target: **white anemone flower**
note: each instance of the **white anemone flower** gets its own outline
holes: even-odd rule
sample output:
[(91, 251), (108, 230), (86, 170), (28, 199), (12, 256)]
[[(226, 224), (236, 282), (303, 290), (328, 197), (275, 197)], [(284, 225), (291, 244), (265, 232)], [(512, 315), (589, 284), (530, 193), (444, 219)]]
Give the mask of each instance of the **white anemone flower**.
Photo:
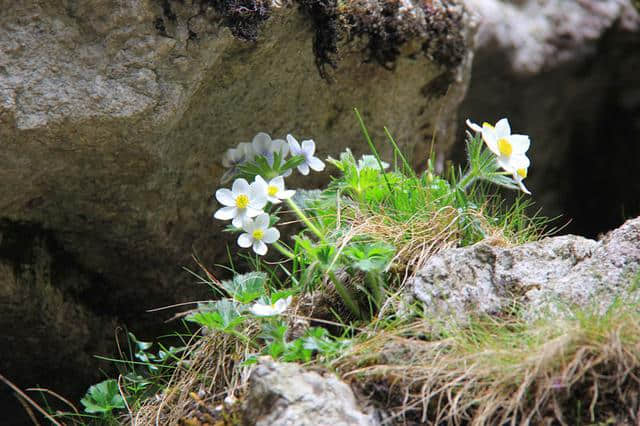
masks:
[(295, 190), (285, 190), (284, 178), (282, 176), (278, 176), (274, 178), (267, 182), (262, 177), (258, 175), (255, 179), (256, 185), (261, 188), (265, 195), (268, 201), (274, 204), (279, 204), (282, 200), (291, 198), (295, 194)]
[(289, 147), (285, 141), (280, 139), (272, 140), (268, 133), (260, 132), (253, 139), (251, 145), (254, 156), (261, 156), (265, 157), (269, 165), (272, 166), (274, 161), (274, 156), (276, 152), (280, 152), (282, 158), (286, 157), (289, 151)]
[(312, 140), (303, 140), (301, 146), (298, 142), (292, 135), (288, 134), (287, 139), (292, 157), (293, 156), (300, 155), (304, 157), (304, 162), (296, 167), (302, 175), (308, 175), (310, 168), (315, 171), (323, 171), (326, 165), (318, 158), (314, 156), (315, 148), (315, 142)]
[(370, 168), (378, 170), (381, 164), (384, 171), (389, 167), (389, 163), (382, 161), (379, 163), (375, 156), (371, 155), (363, 155), (361, 159), (357, 162), (357, 170), (359, 171), (365, 168)]
[(267, 202), (267, 198), (259, 186), (254, 184), (249, 185), (245, 179), (239, 178), (234, 181), (231, 190), (225, 188), (217, 190), (215, 196), (220, 203), (225, 206), (216, 211), (214, 218), (222, 220), (232, 220), (233, 227), (241, 228), (245, 218), (251, 218), (263, 213), (263, 209)]
[(283, 298), (279, 299), (274, 303), (270, 304), (266, 304), (259, 302), (254, 303), (249, 309), (250, 312), (257, 316), (267, 316), (280, 315), (287, 309), (290, 304), (292, 300), (292, 296), (288, 296), (287, 298)]
[(488, 148), (496, 155), (498, 164), (506, 171), (512, 174), (513, 178), (520, 187), (523, 192), (530, 194), (522, 182), (527, 175), (527, 170), (531, 162), (525, 154), (530, 146), (530, 140), (527, 135), (511, 134), (510, 126), (507, 119), (503, 118), (497, 122), (495, 126), (485, 122), (482, 127), (468, 120), (465, 122), (471, 129), (482, 134), (483, 139)]
[(240, 144), (235, 148), (228, 149), (223, 156), (222, 161), (222, 166), (228, 169), (224, 174), (221, 179), (222, 182), (227, 182), (236, 174), (238, 167), (247, 162), (253, 160), (254, 155), (251, 144), (245, 142)]
[(524, 160), (522, 157), (526, 158), (525, 152), (529, 149), (530, 143), (529, 137), (525, 135), (511, 134), (510, 126), (507, 119), (503, 118), (497, 122), (495, 126), (485, 122), (481, 127), (467, 119), (467, 125), (475, 131), (481, 133), (484, 141), (488, 147), (497, 157), (498, 164), (504, 169), (509, 172), (514, 172), (517, 168), (521, 168), (523, 163), (526, 162), (528, 167), (528, 159)]
[(245, 218), (242, 227), (245, 232), (240, 235), (237, 241), (239, 246), (245, 248), (252, 247), (255, 253), (262, 256), (266, 254), (267, 250), (267, 244), (271, 244), (275, 242), (279, 239), (280, 235), (279, 231), (273, 227), (269, 227), (269, 223), (270, 219), (268, 213), (261, 213), (255, 217), (255, 220), (249, 218)]

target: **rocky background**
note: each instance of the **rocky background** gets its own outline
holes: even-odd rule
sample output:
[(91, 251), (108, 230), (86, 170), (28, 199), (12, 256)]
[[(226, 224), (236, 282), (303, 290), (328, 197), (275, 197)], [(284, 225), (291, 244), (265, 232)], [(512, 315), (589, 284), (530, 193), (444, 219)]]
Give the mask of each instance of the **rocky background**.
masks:
[[(464, 118), (491, 122), (508, 115), (514, 130), (532, 136), (530, 188), (544, 213), (572, 220), (566, 230), (591, 237), (619, 226), (625, 218), (640, 215), (640, 180), (634, 174), (640, 157), (640, 17), (629, 0), (458, 1), (366, 0), (339, 2), (328, 0), (268, 1), (254, 0), (107, 0), (43, 2), (0, 0), (0, 234), (0, 372), (22, 387), (44, 385), (75, 399), (97, 378), (94, 354), (113, 351), (115, 325), (124, 323), (143, 337), (156, 336), (159, 317), (146, 309), (199, 298), (205, 293), (181, 267), (196, 269), (190, 255), (197, 254), (208, 266), (225, 260), (225, 241), (211, 215), (216, 206), (212, 198), (222, 172), (221, 153), (263, 130), (279, 138), (288, 133), (315, 140), (321, 155), (335, 155), (348, 145), (358, 153), (366, 150), (351, 109), (358, 106), (379, 146), (383, 146), (382, 125), (387, 125), (418, 168), (423, 167), (433, 140), (439, 160), (461, 158)], [(2, 387), (0, 401), (3, 413), (21, 409), (11, 394)], [(327, 179), (326, 175), (305, 184), (313, 186)]]

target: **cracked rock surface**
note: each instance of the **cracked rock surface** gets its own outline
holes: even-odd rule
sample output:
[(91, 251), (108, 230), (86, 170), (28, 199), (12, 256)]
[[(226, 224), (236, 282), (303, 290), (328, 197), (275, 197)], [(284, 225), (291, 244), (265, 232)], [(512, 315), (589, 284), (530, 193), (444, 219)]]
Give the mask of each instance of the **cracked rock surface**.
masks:
[[(10, 234), (22, 223), (43, 230), (56, 244), (55, 258), (87, 273), (82, 292), (75, 294), (57, 290), (64, 284), (55, 277), (33, 285), (51, 290), (33, 293), (28, 286), (14, 286), (12, 275), (0, 280), (0, 294), (10, 294), (0, 316), (24, 317), (22, 330), (7, 329), (7, 338), (42, 334), (33, 309), (18, 302), (32, 299), (32, 306), (78, 306), (77, 312), (65, 309), (64, 321), (72, 328), (91, 317), (92, 330), (101, 320), (110, 331), (116, 318), (134, 329), (150, 331), (159, 317), (145, 313), (147, 309), (207, 297), (207, 288), (197, 285), (181, 266), (197, 269), (190, 256), (195, 253), (208, 267), (227, 258), (224, 224), (211, 218), (218, 206), (212, 199), (222, 173), (222, 152), (264, 130), (277, 138), (291, 133), (300, 139), (314, 138), (321, 156), (336, 155), (349, 145), (357, 155), (367, 150), (351, 108), (358, 106), (380, 148), (384, 145), (382, 127), (387, 124), (402, 147), (417, 159), (426, 159), (433, 138), (441, 152), (452, 142), (456, 110), (468, 82), (471, 53), (467, 46), (470, 25), (460, 4), (450, 0), (429, 2), (372, 0), (352, 2), (341, 10), (330, 1), (97, 0), (23, 1), (0, 0), (0, 219), (7, 219)], [(28, 370), (36, 354), (20, 351), (14, 359), (0, 359), (0, 371), (18, 361), (30, 375), (10, 377), (21, 385), (31, 386), (33, 377), (56, 375), (55, 371)], [(78, 346), (80, 360), (95, 352), (92, 345)], [(326, 173), (304, 183), (311, 186), (327, 180)], [(8, 268), (20, 268), (9, 256), (0, 260)], [(65, 336), (52, 332), (48, 338), (62, 344)]]
[(296, 363), (279, 363), (267, 358), (263, 358), (252, 373), (249, 380), (249, 391), (243, 403), (244, 424), (260, 426), (371, 426), (380, 424), (374, 415), (364, 412), (359, 406), (350, 387), (332, 374), (322, 375), (312, 371), (307, 371)]
[(429, 260), (410, 284), (411, 297), (421, 301), (428, 316), (453, 316), (463, 321), (471, 314), (497, 314), (508, 313), (515, 301), (519, 303), (525, 317), (531, 319), (550, 313), (559, 313), (567, 306), (593, 307), (602, 313), (618, 297), (629, 298), (628, 290), (634, 286), (640, 269), (640, 217), (627, 222), (598, 241), (571, 235), (547, 238), (534, 242), (512, 247), (502, 247), (483, 242), (468, 247), (445, 250)]

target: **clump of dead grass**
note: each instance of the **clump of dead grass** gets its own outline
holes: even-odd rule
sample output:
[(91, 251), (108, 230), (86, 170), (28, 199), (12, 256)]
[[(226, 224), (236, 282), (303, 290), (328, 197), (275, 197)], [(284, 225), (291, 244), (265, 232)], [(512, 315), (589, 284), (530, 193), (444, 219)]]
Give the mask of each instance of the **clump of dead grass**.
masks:
[[(240, 394), (246, 381), (247, 369), (241, 364), (252, 349), (247, 341), (233, 335), (213, 331), (197, 340), (189, 347), (189, 351), (178, 365), (163, 392), (147, 399), (141, 407), (131, 414), (131, 424), (140, 425), (150, 425), (161, 424), (166, 425), (189, 424), (186, 419), (209, 418), (219, 417), (222, 413), (214, 411), (214, 407), (219, 406), (226, 396)], [(251, 335), (253, 330), (245, 330), (246, 335)]]
[(640, 313), (638, 305), (615, 303), (603, 317), (591, 312), (578, 311), (563, 319), (548, 319), (529, 324), (515, 320), (476, 319), (469, 325), (457, 328), (451, 326), (448, 332), (438, 336), (431, 334), (441, 329), (429, 321), (417, 320), (401, 327), (381, 329), (368, 335), (332, 365), (347, 379), (351, 379), (384, 409), (392, 413), (390, 424), (554, 424), (571, 425), (613, 421), (617, 424), (637, 424), (639, 419), (640, 367)]

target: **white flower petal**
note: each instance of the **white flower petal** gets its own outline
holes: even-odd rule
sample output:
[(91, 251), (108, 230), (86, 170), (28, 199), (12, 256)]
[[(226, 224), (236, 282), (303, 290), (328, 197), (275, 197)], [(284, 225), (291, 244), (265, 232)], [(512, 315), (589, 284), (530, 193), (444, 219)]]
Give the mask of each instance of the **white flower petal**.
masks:
[(302, 154), (302, 150), (298, 142), (292, 135), (288, 134), (287, 137), (287, 141), (289, 145), (291, 154), (293, 156)]
[(271, 186), (276, 186), (274, 187), (278, 188), (278, 192), (284, 190), (284, 179), (282, 176), (278, 176), (274, 178), (269, 182), (270, 187)]
[(265, 230), (263, 238), (263, 241), (268, 244), (272, 244), (273, 243), (279, 239), (280, 235), (279, 231), (275, 228), (273, 227)]
[(263, 211), (264, 210), (255, 208), (250, 205), (246, 209), (242, 209), (246, 211), (246, 217), (254, 218), (255, 217), (263, 213)]
[(217, 190), (215, 196), (219, 203), (226, 206), (235, 206), (235, 199), (233, 195), (232, 191), (226, 188), (222, 188)]
[(270, 316), (275, 314), (273, 307), (269, 305), (264, 304), (259, 302), (254, 304), (249, 308), (249, 311), (253, 314), (257, 316)]
[(495, 133), (492, 129), (488, 129), (485, 127), (482, 132), (483, 139), (488, 148), (492, 151), (495, 155), (500, 156), (500, 152), (498, 146), (497, 137), (496, 139)]
[(517, 181), (521, 190), (525, 193), (529, 195), (531, 195), (531, 193), (525, 186), (522, 180), (522, 179), (518, 181)]
[(253, 245), (253, 249), (255, 253), (262, 256), (266, 254), (267, 252), (267, 248), (266, 244), (262, 241), (258, 240), (254, 240)]
[(290, 197), (294, 196), (296, 191), (294, 190), (285, 190), (276, 194), (278, 198), (282, 200), (292, 198)]
[(262, 187), (263, 185), (266, 189), (267, 183), (262, 176), (258, 175), (256, 175), (254, 183)]
[(513, 165), (509, 160), (509, 158), (503, 156), (499, 156), (498, 158), (497, 156), (497, 161), (500, 167), (504, 169), (506, 171), (510, 173), (514, 173), (516, 170)]
[(234, 199), (237, 195), (248, 192), (249, 186), (249, 185), (247, 181), (243, 178), (239, 178), (234, 181), (234, 182), (232, 186), (232, 192), (234, 196)]
[(249, 234), (251, 234), (255, 228), (255, 224), (253, 219), (251, 217), (245, 216), (243, 220), (242, 227), (243, 230)]
[(482, 127), (477, 124), (472, 122), (468, 119), (466, 121), (467, 126), (469, 127), (476, 132), (481, 133), (482, 131)]
[(283, 178), (284, 177), (287, 177), (291, 175), (292, 173), (292, 169), (287, 169), (286, 171), (282, 173)]
[(504, 137), (508, 137), (511, 133), (510, 125), (509, 124), (507, 118), (503, 118), (497, 122), (495, 126), (495, 130), (497, 139), (503, 138)]
[(521, 169), (522, 168), (526, 169), (530, 167), (530, 162), (529, 158), (525, 155), (515, 155), (513, 156), (512, 157), (512, 162), (517, 169)]
[(284, 140), (280, 139), (277, 139), (272, 141), (272, 146), (271, 148), (273, 152), (280, 152), (282, 158), (285, 158), (289, 152), (289, 145)]
[(252, 148), (256, 155), (264, 155), (269, 153), (269, 149), (271, 145), (271, 137), (267, 133), (261, 132), (254, 136), (252, 143)]
[(299, 172), (303, 175), (308, 175), (309, 173), (309, 166), (305, 163), (301, 163), (303, 164), (298, 165), (297, 168)]
[(525, 135), (514, 134), (509, 136), (509, 140), (512, 146), (514, 155), (519, 154), (523, 154), (529, 149), (530, 145), (530, 141), (529, 137)]
[(315, 142), (312, 140), (304, 140), (302, 143), (302, 151), (309, 157), (313, 156), (313, 155), (315, 151)]
[(315, 171), (320, 171), (324, 170), (325, 166), (325, 165), (319, 158), (315, 157), (311, 157), (308, 159), (308, 163), (309, 167)]
[(228, 220), (233, 219), (236, 215), (237, 208), (228, 206), (229, 207), (225, 207), (221, 208), (215, 212), (214, 216), (216, 219), (223, 220)]
[(247, 217), (247, 209), (238, 209), (236, 208), (237, 213), (236, 214), (232, 221), (232, 225), (237, 228), (242, 228), (244, 219)]
[(238, 238), (237, 242), (240, 247), (245, 248), (251, 247), (253, 243), (253, 240), (249, 233), (242, 233)]
[(267, 198), (270, 203), (275, 204), (280, 204), (281, 202), (281, 200), (275, 196), (268, 196)]
[(266, 213), (261, 213), (261, 214), (257, 216), (254, 220), (256, 227), (256, 228), (260, 228), (262, 229), (266, 228), (269, 224), (269, 219), (270, 221), (269, 215)]

